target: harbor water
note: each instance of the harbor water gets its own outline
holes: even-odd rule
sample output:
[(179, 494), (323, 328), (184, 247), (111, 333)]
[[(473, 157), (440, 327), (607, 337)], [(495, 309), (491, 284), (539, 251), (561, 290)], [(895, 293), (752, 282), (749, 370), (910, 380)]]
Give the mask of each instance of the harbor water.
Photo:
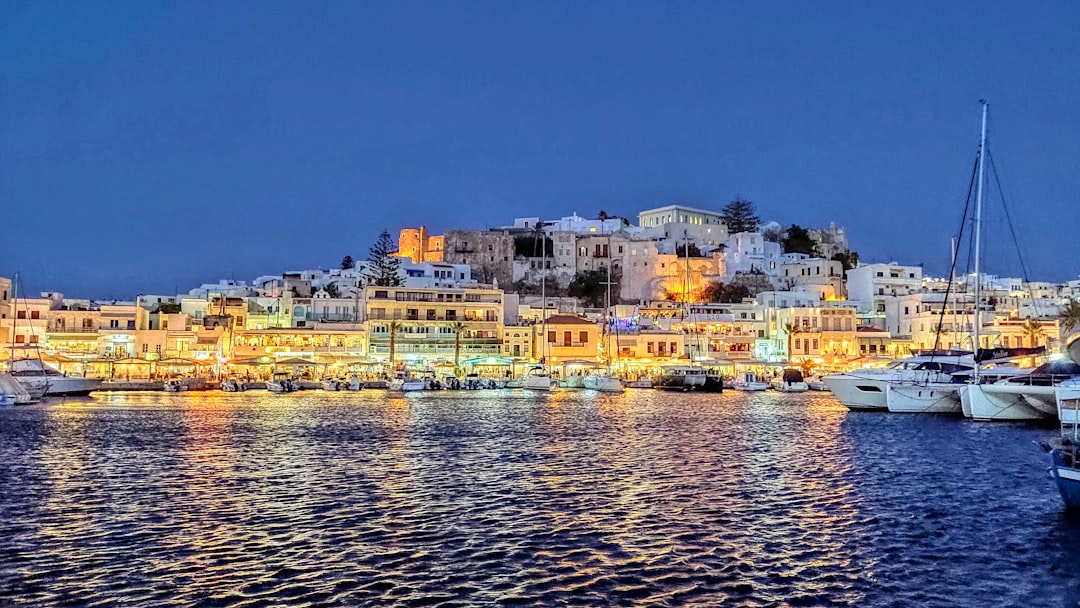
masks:
[(118, 393), (0, 409), (0, 605), (131, 606), (543, 606), (674, 605), (803, 606), (1076, 606), (1080, 598), (1080, 520), (1067, 514), (1047, 473), (1048, 459), (1032, 442), (1054, 436), (1055, 430), (1012, 424), (981, 424), (946, 416), (849, 413), (828, 394), (688, 394), (641, 390), (612, 395), (565, 391), (548, 396), (512, 391), (442, 391), (393, 396), (369, 389), (358, 393)]

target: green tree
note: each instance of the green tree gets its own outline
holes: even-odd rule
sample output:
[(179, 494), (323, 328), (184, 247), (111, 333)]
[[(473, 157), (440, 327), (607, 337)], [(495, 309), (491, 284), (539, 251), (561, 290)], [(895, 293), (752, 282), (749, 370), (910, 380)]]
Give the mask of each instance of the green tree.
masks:
[(778, 227), (771, 227), (762, 231), (762, 236), (764, 241), (768, 242), (781, 243), (784, 236), (784, 231)]
[(722, 209), (721, 214), (722, 218), (726, 225), (729, 233), (733, 234), (741, 232), (753, 232), (757, 230), (760, 224), (760, 219), (756, 214), (756, 210), (753, 203), (739, 197), (737, 197), (731, 201)]
[(858, 252), (852, 251), (847, 252), (838, 252), (832, 256), (831, 260), (841, 262), (842, 266), (842, 273), (846, 279), (847, 272), (857, 267), (859, 262), (859, 256)]
[(350, 254), (343, 257), (341, 264), (341, 270), (347, 270), (352, 269), (356, 266), (353, 258)]
[(1069, 298), (1068, 302), (1062, 307), (1059, 319), (1061, 331), (1062, 341), (1076, 330), (1080, 324), (1080, 302), (1073, 298)]
[(1021, 327), (1023, 334), (1029, 341), (1031, 347), (1037, 347), (1039, 338), (1045, 335), (1045, 331), (1042, 325), (1038, 320), (1029, 318), (1024, 323)]
[(781, 242), (784, 253), (799, 253), (814, 256), (819, 255), (818, 243), (812, 238), (807, 230), (793, 223), (785, 232)]
[(728, 303), (740, 303), (744, 298), (752, 296), (750, 290), (746, 285), (735, 283), (726, 284), (716, 281), (710, 281), (700, 290), (700, 299), (707, 302)]
[(585, 307), (595, 308), (603, 305), (607, 288), (607, 272), (600, 270), (586, 270), (575, 274), (568, 287), (568, 294), (579, 299)]
[(369, 284), (379, 286), (399, 286), (403, 283), (400, 274), (400, 258), (393, 255), (396, 249), (388, 231), (383, 230), (379, 237), (371, 247), (368, 260), (369, 264), (364, 274)]
[(724, 284), (718, 281), (713, 280), (706, 283), (699, 295), (700, 301), (707, 302), (721, 302), (724, 292)]
[(936, 350), (942, 347), (942, 341), (948, 339), (949, 335), (951, 332), (944, 323), (944, 320), (939, 320), (933, 325), (932, 329), (934, 336), (934, 341), (932, 349)]
[(340, 291), (336, 283), (329, 283), (323, 287), (324, 291), (332, 298), (340, 298), (341, 296)]

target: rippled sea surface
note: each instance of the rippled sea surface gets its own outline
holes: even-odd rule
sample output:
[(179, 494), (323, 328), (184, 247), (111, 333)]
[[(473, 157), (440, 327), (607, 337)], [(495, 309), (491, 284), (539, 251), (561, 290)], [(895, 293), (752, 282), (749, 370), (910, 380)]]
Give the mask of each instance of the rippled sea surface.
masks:
[(119, 393), (0, 410), (0, 603), (17, 605), (230, 606), (721, 605), (776, 606), (1076, 606), (1080, 597), (1080, 521), (1066, 515), (1034, 441), (1054, 435), (1054, 430), (1013, 424), (982, 424), (941, 416), (849, 413), (827, 394), (758, 394), (687, 395), (637, 389), (614, 397), (566, 391), (547, 397), (508, 391), (419, 393), (397, 398), (372, 390), (357, 393)]

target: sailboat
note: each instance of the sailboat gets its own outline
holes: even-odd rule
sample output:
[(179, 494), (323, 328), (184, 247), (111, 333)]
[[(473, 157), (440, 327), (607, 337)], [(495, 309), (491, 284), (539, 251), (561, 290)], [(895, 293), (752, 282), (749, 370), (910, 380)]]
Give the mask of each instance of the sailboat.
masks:
[[(14, 360), (14, 344), (12, 344), (11, 358), (8, 369), (9, 374), (18, 381), (32, 399), (38, 399), (44, 396), (86, 396), (100, 387), (102, 381), (98, 379), (68, 376), (53, 367), (43, 363), (35, 344), (31, 344), (38, 355), (34, 358)], [(15, 295), (18, 279), (18, 274), (13, 285), (13, 300), (17, 309), (18, 300)], [(13, 317), (13, 325), (17, 317), (17, 312)]]
[(542, 344), (540, 362), (527, 369), (521, 380), (521, 388), (538, 391), (551, 391), (558, 388), (558, 382), (551, 374), (546, 364), (547, 356), (547, 346), (546, 323), (547, 316), (546, 303), (546, 232), (541, 237), (542, 252), (541, 277), (542, 303), (540, 340)]
[[(960, 390), (961, 409), (965, 416), (978, 420), (996, 420), (1009, 421), (1050, 419), (1057, 416), (1057, 406), (1054, 394), (1056, 382), (1051, 381), (1049, 387), (1033, 380), (1038, 376), (1033, 372), (1028, 381), (1016, 378), (991, 384), (980, 381), (980, 365), (976, 365), (970, 384), (963, 385)], [(980, 352), (979, 332), (981, 324), (979, 309), (981, 280), (979, 265), (979, 228), (981, 221), (981, 205), (976, 210), (975, 251), (975, 319), (973, 339), (977, 360)], [(986, 126), (988, 106), (984, 101), (982, 123), (982, 149), (980, 153), (979, 187), (980, 201), (983, 184)]]
[[(917, 413), (961, 413), (963, 409), (961, 396), (968, 369), (954, 370), (945, 368), (945, 363), (939, 362), (935, 367), (932, 361), (924, 377), (909, 383), (892, 382), (886, 385), (885, 398), (888, 410), (892, 412)], [(975, 355), (971, 357), (963, 356), (965, 368), (970, 360), (971, 383), (978, 385), (981, 366), (977, 360), (980, 341), (979, 335), (981, 327), (980, 298), (981, 276), (980, 272), (982, 212), (985, 177), (985, 163), (987, 155), (986, 134), (988, 104), (983, 101), (977, 171), (975, 216), (973, 227), (974, 249), (974, 301), (972, 337)], [(952, 249), (952, 267), (939, 322), (943, 324), (953, 280), (956, 259), (955, 246)], [(946, 377), (931, 378), (930, 370), (949, 373)], [(940, 338), (940, 330), (935, 337), (935, 352)], [(966, 375), (951, 375), (956, 371), (962, 372)]]
[[(611, 312), (611, 259), (605, 267), (606, 271), (605, 316), (604, 323), (606, 368), (600, 369), (595, 369), (584, 378), (584, 388), (602, 392), (620, 393), (624, 391), (624, 386), (621, 379), (612, 374), (612, 359), (611, 354), (612, 350), (611, 333), (610, 329), (614, 326), (615, 317)], [(609, 244), (608, 248), (610, 252), (610, 237), (608, 237)], [(613, 322), (609, 323), (610, 318)]]

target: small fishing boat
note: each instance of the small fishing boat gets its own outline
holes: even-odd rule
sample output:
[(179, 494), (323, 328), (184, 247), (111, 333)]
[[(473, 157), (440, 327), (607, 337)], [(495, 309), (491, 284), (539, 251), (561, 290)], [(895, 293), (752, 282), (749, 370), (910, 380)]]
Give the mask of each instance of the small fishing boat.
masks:
[(772, 382), (772, 388), (782, 392), (805, 392), (811, 389), (805, 380), (801, 371), (793, 368), (784, 369), (781, 376)]
[(759, 380), (754, 372), (748, 371), (740, 374), (736, 380), (732, 384), (733, 390), (746, 391), (764, 391), (769, 387), (769, 383)]

